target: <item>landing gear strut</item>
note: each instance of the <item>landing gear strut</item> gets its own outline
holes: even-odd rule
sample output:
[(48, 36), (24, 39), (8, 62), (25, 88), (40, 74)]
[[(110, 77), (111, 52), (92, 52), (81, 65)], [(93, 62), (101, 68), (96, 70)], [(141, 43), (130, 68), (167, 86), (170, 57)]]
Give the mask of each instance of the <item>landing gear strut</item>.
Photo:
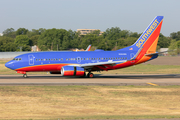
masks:
[(27, 74), (23, 74), (23, 77), (26, 78), (27, 78)]
[(87, 75), (88, 78), (93, 78), (94, 76), (94, 74), (89, 72)]

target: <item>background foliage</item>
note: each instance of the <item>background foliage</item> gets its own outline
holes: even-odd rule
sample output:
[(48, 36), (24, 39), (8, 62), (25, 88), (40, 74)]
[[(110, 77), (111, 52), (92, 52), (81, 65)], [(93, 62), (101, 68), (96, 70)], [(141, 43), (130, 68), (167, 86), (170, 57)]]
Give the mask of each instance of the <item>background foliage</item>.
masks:
[[(100, 31), (98, 30), (86, 35), (80, 35), (80, 32), (70, 30), (51, 28), (53, 29), (42, 29), (44, 28), (36, 29), (32, 29), (30, 32), (28, 29), (24, 28), (19, 28), (16, 32), (13, 28), (9, 28), (4, 31), (3, 32), (3, 36), (0, 37), (0, 50), (1, 52), (10, 51), (19, 51), (21, 47), (23, 52), (24, 51), (29, 51), (31, 50), (31, 46), (37, 45), (42, 51), (49, 51), (64, 50), (68, 50), (73, 48), (86, 49), (89, 44), (91, 44), (92, 45), (94, 49), (113, 50), (115, 50), (131, 45), (139, 38), (142, 33), (133, 32), (126, 30), (122, 30), (118, 27), (107, 28), (106, 31), (101, 35), (99, 35)], [(176, 50), (175, 54), (180, 53), (180, 31), (176, 32), (170, 33), (170, 37), (167, 37), (162, 34), (160, 34), (157, 48), (165, 48), (169, 47), (171, 49), (176, 49)]]

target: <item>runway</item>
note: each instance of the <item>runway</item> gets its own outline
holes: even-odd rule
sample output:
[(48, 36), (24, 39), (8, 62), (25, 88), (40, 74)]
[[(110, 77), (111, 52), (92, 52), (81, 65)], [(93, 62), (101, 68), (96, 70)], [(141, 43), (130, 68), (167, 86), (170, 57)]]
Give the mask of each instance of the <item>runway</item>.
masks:
[(107, 75), (95, 74), (95, 78), (90, 78), (70, 77), (66, 77), (58, 75), (28, 75), (28, 78), (23, 78), (22, 75), (0, 75), (0, 85), (116, 85), (120, 86), (133, 85), (157, 85), (161, 86), (168, 85), (180, 85), (180, 74), (176, 74), (156, 75)]

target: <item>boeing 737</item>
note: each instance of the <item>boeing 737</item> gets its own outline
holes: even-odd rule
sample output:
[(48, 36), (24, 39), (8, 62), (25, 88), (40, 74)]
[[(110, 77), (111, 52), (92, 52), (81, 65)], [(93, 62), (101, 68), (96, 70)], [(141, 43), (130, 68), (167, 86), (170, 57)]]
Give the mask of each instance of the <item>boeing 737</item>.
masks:
[[(105, 51), (101, 50), (93, 51), (86, 50), (88, 51), (66, 51), (68, 52), (60, 51), (38, 52), (34, 52), (20, 55), (5, 64), (6, 67), (16, 71), (18, 73), (24, 74), (23, 75), (23, 77), (27, 77), (27, 72), (49, 72), (52, 74), (60, 74), (63, 76), (81, 76), (85, 77), (86, 76), (91, 78), (94, 77), (93, 73), (91, 72), (96, 71), (105, 71), (118, 69), (127, 67), (139, 64), (157, 58), (159, 53), (156, 52), (156, 49), (160, 32), (163, 20), (163, 16), (156, 16), (150, 24), (145, 30), (143, 33), (133, 45), (114, 51)], [(88, 73), (87, 75), (85, 74)]]

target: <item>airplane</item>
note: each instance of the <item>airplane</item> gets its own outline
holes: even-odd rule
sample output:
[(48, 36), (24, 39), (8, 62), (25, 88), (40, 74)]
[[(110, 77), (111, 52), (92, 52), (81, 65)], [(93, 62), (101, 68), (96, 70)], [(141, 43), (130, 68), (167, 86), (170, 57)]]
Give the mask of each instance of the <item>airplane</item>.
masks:
[(93, 71), (105, 71), (118, 69), (127, 67), (139, 64), (157, 58), (159, 53), (156, 50), (157, 45), (160, 32), (163, 20), (163, 16), (156, 16), (150, 24), (145, 30), (143, 33), (133, 45), (114, 51), (106, 51), (102, 50), (94, 51), (77, 51), (79, 52), (73, 51), (57, 51), (39, 52), (35, 52), (24, 54), (17, 56), (12, 60), (6, 63), (5, 65), (6, 67), (16, 71), (18, 73), (23, 74), (23, 77), (27, 78), (27, 72), (49, 72), (52, 74), (60, 74), (63, 76), (77, 76), (93, 78), (94, 76)]

